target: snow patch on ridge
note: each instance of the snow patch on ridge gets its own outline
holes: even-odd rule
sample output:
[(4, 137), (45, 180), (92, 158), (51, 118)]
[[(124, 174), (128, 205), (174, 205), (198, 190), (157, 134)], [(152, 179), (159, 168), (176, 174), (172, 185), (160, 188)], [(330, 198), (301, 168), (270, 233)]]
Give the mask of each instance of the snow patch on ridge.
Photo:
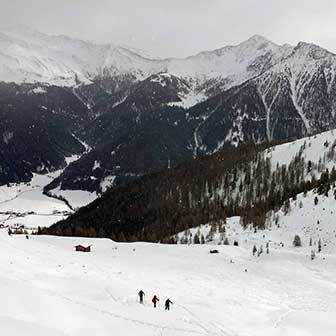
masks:
[(170, 106), (176, 106), (181, 107), (186, 109), (191, 107), (207, 99), (207, 96), (202, 92), (195, 93), (194, 91), (191, 91), (187, 94), (179, 94), (179, 98), (182, 100), (178, 102), (171, 102), (167, 104)]

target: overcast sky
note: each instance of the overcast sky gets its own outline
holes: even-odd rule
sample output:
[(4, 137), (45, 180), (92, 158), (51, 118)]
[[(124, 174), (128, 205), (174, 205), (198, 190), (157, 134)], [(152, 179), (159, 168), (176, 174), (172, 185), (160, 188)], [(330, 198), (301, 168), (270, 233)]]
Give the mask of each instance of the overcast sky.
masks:
[(314, 42), (325, 47), (331, 51), (336, 52), (336, 0), (331, 0), (0, 0), (0, 26), (8, 26), (19, 24), (29, 25), (43, 32), (54, 34), (64, 34), (90, 41), (103, 42), (111, 42), (145, 49), (158, 56), (185, 56), (196, 53), (202, 50), (210, 50), (229, 44), (236, 44), (255, 34), (260, 34), (280, 44), (285, 43), (295, 44), (300, 41)]

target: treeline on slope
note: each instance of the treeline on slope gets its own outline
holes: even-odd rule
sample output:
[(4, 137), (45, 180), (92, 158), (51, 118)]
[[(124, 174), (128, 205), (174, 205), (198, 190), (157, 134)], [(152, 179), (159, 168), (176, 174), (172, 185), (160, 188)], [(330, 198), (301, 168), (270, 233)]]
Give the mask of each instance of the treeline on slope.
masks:
[[(236, 148), (229, 147), (211, 156), (186, 162), (174, 168), (143, 177), (123, 187), (112, 189), (97, 200), (68, 218), (54, 225), (48, 229), (40, 230), (40, 233), (71, 236), (106, 237), (119, 241), (134, 241), (139, 240), (155, 242), (175, 242), (173, 236), (177, 233), (202, 224), (219, 221), (232, 216), (241, 216), (243, 225), (252, 224), (263, 228), (269, 210), (281, 207), (286, 201), (300, 193), (316, 188), (324, 193), (336, 179), (336, 171), (334, 167), (330, 172), (324, 169), (327, 161), (335, 160), (335, 142), (328, 151), (318, 164), (304, 161), (303, 154), (306, 142), (289, 165), (271, 167), (271, 148), (267, 154), (264, 146), (247, 145)], [(318, 173), (319, 179), (315, 178), (313, 172)], [(312, 178), (307, 181), (306, 176), (310, 174)]]

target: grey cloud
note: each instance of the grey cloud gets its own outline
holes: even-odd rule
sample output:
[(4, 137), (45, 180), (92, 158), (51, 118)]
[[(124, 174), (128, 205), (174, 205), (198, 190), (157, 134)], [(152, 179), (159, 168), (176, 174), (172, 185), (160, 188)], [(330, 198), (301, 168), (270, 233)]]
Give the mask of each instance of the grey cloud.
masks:
[(202, 50), (214, 49), (228, 44), (235, 44), (255, 34), (260, 34), (278, 43), (288, 43), (295, 44), (301, 40), (317, 43), (331, 50), (336, 50), (336, 40), (334, 32), (334, 19), (336, 12), (336, 2), (332, 0), (229, 0), (118, 0), (60, 0), (56, 1), (38, 0), (0, 0), (0, 19), (1, 25), (25, 24), (33, 27), (41, 31), (53, 34), (64, 34), (101, 43), (106, 42), (113, 42), (117, 44), (125, 44), (148, 50), (160, 56), (186, 56)]

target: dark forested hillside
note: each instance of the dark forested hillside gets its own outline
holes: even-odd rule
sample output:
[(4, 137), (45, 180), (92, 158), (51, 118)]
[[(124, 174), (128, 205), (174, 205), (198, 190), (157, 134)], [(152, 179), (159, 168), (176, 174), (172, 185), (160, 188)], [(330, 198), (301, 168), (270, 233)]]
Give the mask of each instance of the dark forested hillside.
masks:
[[(323, 172), (323, 164), (316, 166), (309, 161), (305, 160), (303, 154), (307, 144), (304, 144), (296, 156), (292, 158), (288, 165), (278, 165), (272, 168), (271, 161), (264, 150), (264, 146), (247, 145), (236, 148), (229, 147), (211, 156), (186, 162), (172, 169), (167, 169), (162, 172), (142, 177), (122, 187), (112, 189), (86, 207), (81, 209), (67, 220), (60, 222), (42, 232), (59, 235), (92, 236), (107, 237), (117, 240), (140, 240), (153, 241), (166, 240), (173, 235), (190, 227), (223, 219), (227, 216), (241, 215), (244, 224), (251, 223), (260, 226), (264, 225), (267, 212), (271, 209), (282, 206), (285, 201), (301, 192), (318, 187), (322, 191), (328, 189), (328, 184), (336, 180), (336, 172), (334, 167), (331, 172), (325, 171), (319, 179), (305, 180), (307, 173), (313, 169)], [(335, 160), (334, 143), (328, 153), (328, 159)]]
[(65, 155), (78, 154), (84, 151), (84, 147), (76, 138), (73, 133), (84, 125), (90, 118), (88, 109), (72, 94), (71, 90), (52, 86), (4, 84), (0, 82), (0, 184), (12, 182), (29, 181), (33, 172), (44, 173), (48, 171), (58, 169), (65, 166)]

